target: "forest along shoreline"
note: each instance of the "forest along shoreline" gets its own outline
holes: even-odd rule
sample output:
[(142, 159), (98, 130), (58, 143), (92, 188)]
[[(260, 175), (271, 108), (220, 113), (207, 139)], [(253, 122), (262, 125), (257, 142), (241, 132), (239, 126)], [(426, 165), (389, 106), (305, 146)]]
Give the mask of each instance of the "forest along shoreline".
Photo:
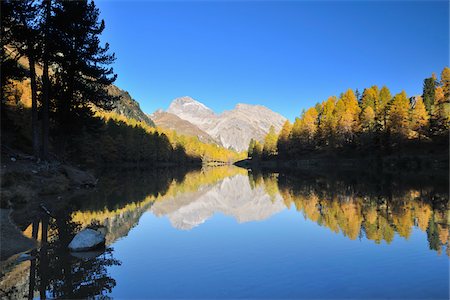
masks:
[(449, 162), (448, 152), (438, 155), (398, 155), (380, 156), (369, 154), (363, 157), (358, 157), (355, 155), (352, 157), (342, 157), (334, 155), (311, 155), (301, 159), (280, 160), (276, 159), (264, 160), (258, 160), (250, 158), (238, 161), (233, 164), (237, 166), (248, 169), (259, 169), (277, 171), (281, 172), (291, 170), (325, 171), (330, 169), (349, 170), (359, 171), (362, 169), (366, 171), (377, 172), (385, 172), (402, 174), (409, 173), (414, 173), (417, 175), (423, 175), (435, 173), (440, 173), (445, 174), (448, 178)]

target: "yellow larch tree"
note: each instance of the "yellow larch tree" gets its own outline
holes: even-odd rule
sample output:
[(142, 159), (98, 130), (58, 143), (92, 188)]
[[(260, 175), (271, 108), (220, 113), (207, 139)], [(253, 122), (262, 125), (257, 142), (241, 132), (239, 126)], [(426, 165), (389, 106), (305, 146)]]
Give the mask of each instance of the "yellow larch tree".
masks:
[(378, 105), (379, 99), (379, 91), (378, 87), (375, 85), (373, 86), (365, 89), (363, 93), (361, 101), (361, 105), (362, 109), (366, 109), (365, 108), (370, 106), (375, 111)]
[(389, 113), (389, 121), (388, 125), (392, 132), (401, 135), (406, 136), (407, 134), (409, 122), (409, 109), (410, 105), (405, 90), (400, 93), (395, 95), (391, 103)]
[(450, 102), (450, 69), (449, 67), (445, 67), (441, 73), (441, 83), (444, 95), (446, 102)]
[(388, 105), (392, 98), (392, 96), (390, 91), (388, 87), (384, 86), (383, 86), (380, 91), (379, 96), (379, 105), (377, 106), (377, 110), (375, 113), (377, 117), (378, 121), (381, 125), (383, 129), (386, 129), (387, 123), (387, 121)]
[(329, 144), (332, 137), (334, 133), (336, 125), (336, 119), (334, 113), (335, 108), (337, 99), (333, 96), (328, 98), (327, 100), (322, 103), (322, 111), (320, 117), (320, 122), (318, 126), (318, 131), (320, 132), (320, 136), (325, 142), (325, 144)]
[(336, 104), (335, 115), (337, 122), (336, 131), (341, 140), (348, 140), (352, 138), (355, 133), (359, 131), (359, 115), (361, 110), (358, 104), (358, 102), (353, 90), (349, 89), (340, 97)]
[(450, 102), (446, 100), (444, 90), (444, 86), (440, 86), (435, 89), (435, 101), (433, 106), (433, 110), (432, 117), (440, 124), (448, 127), (448, 125), (450, 118)]
[(292, 135), (294, 139), (299, 139), (303, 142), (311, 141), (315, 134), (317, 130), (317, 124), (318, 112), (313, 106), (306, 111), (303, 112), (301, 117), (296, 119), (292, 129)]
[(267, 135), (266, 135), (264, 140), (263, 151), (262, 153), (264, 158), (268, 158), (273, 156), (277, 154), (277, 135), (273, 126), (271, 126)]
[(367, 106), (363, 111), (361, 115), (361, 124), (363, 131), (368, 132), (372, 131), (374, 129), (375, 121), (375, 114), (374, 110), (371, 106)]
[(422, 99), (422, 97), (418, 96), (415, 100), (415, 104), (411, 111), (411, 129), (415, 131), (420, 131), (428, 124), (429, 116)]
[(279, 134), (277, 142), (277, 147), (278, 153), (280, 157), (286, 157), (289, 153), (289, 139), (292, 129), (292, 125), (289, 120), (286, 120)]

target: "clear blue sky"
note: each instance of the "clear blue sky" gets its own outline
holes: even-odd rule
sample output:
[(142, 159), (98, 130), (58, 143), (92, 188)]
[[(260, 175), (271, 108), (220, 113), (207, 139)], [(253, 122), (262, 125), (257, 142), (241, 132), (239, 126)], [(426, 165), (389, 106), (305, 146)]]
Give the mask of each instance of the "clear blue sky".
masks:
[(444, 66), (449, 66), (449, 1), (359, 1), (355, 2), (343, 1), (232, 1), (104, 1), (96, 1), (107, 26), (101, 39), (109, 42), (117, 57), (114, 67), (119, 76), (116, 84), (129, 92), (138, 101), (145, 112), (150, 113), (159, 108), (166, 109), (173, 98), (187, 95), (199, 100), (218, 112), (232, 108), (239, 102), (264, 105), (292, 119), (299, 115), (301, 110), (349, 88), (362, 90), (374, 84), (381, 86), (386, 84), (394, 94), (404, 89), (410, 95), (421, 94), (422, 80), (433, 72), (440, 73)]

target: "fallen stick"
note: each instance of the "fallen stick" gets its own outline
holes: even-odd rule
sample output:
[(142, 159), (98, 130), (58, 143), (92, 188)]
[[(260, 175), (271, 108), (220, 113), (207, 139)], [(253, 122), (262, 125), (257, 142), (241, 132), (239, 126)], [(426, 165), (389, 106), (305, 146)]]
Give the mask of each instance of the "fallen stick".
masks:
[(45, 207), (43, 203), (39, 203), (41, 204), (39, 205), (42, 210), (44, 210), (44, 212), (48, 215), (53, 218), (55, 218), (49, 210)]

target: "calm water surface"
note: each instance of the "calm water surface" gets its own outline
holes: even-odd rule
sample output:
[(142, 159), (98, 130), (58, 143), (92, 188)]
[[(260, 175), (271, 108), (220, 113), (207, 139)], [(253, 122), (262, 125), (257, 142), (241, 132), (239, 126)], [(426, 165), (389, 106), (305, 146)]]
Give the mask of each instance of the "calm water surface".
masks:
[[(404, 179), (355, 176), (351, 174), (320, 175), (257, 173), (234, 167), (222, 167), (187, 172), (120, 173), (107, 177), (96, 191), (75, 199), (65, 206), (53, 208), (58, 215), (56, 220), (42, 218), (34, 221), (34, 233), (43, 243), (43, 247), (33, 252), (35, 259), (10, 266), (0, 280), (1, 292), (12, 298), (83, 298), (87, 297), (142, 298), (413, 298), (449, 299), (448, 214), (448, 186), (435, 180), (429, 181)], [(76, 231), (92, 223), (104, 225), (108, 231), (106, 252), (74, 257), (65, 248)], [(33, 235), (33, 223), (23, 222), (24, 234)], [(44, 230), (49, 237), (42, 236)]]

